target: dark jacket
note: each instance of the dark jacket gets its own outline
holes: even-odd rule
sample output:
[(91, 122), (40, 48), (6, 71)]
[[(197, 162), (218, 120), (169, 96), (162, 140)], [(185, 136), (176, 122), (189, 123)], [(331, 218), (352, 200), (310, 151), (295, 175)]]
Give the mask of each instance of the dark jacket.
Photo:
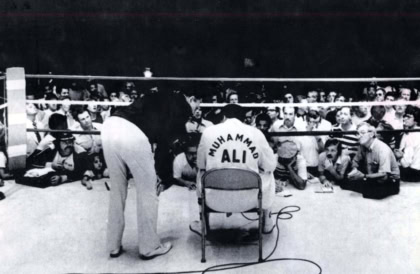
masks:
[[(68, 181), (72, 181), (81, 180), (88, 166), (88, 156), (86, 152), (79, 152), (73, 151), (74, 171), (64, 170), (57, 171), (56, 175), (65, 175), (68, 177)], [(51, 162), (55, 159), (54, 158), (58, 152), (56, 149), (48, 148), (42, 151), (37, 150), (27, 158), (27, 169), (37, 168), (41, 168), (45, 167), (46, 163)]]
[(155, 166), (159, 176), (164, 179), (172, 174), (171, 170), (173, 158), (171, 154), (171, 145), (184, 134), (186, 134), (186, 123), (192, 114), (191, 108), (183, 94), (178, 94), (171, 92), (159, 92), (145, 95), (144, 97), (135, 101), (130, 105), (126, 107), (117, 109), (113, 115), (123, 118), (131, 122), (141, 129), (141, 131), (148, 137), (150, 144), (157, 143), (157, 149), (155, 152)]

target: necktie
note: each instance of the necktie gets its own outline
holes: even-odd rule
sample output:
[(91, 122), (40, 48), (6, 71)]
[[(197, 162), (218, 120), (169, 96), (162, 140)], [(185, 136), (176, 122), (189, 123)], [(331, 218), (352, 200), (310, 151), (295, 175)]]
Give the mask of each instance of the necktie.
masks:
[[(35, 132), (37, 140), (39, 143), (41, 141), (41, 137), (39, 132), (37, 131)], [(36, 131), (37, 129), (36, 123), (34, 120), (33, 125), (33, 127)]]

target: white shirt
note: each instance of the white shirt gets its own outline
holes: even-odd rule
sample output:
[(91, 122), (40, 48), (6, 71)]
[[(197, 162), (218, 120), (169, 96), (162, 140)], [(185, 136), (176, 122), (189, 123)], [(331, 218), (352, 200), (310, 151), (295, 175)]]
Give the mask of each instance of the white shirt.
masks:
[(252, 170), (258, 173), (260, 169), (267, 173), (273, 172), (276, 166), (276, 161), (275, 156), (265, 137), (261, 131), (251, 126), (245, 124), (235, 118), (229, 119), (222, 123), (205, 129), (202, 136), (198, 150), (197, 161), (197, 168), (207, 170), (225, 168), (236, 168)]
[[(88, 154), (99, 153), (102, 149), (102, 144), (101, 135), (78, 134), (74, 134), (75, 138), (76, 138), (75, 143), (79, 145), (84, 148), (87, 152)], [(100, 131), (102, 127), (102, 124), (93, 122), (92, 124), (93, 126), (93, 130), (98, 130)], [(81, 124), (77, 124), (77, 125), (71, 128), (72, 130), (81, 131), (84, 129), (79, 125)]]
[(197, 173), (197, 168), (195, 167), (191, 167), (187, 160), (185, 153), (180, 153), (182, 154), (177, 155), (173, 163), (173, 177), (178, 179), (181, 178), (185, 180), (194, 181), (195, 183), (196, 179)]
[(0, 168), (6, 168), (7, 164), (7, 158), (4, 153), (5, 152), (0, 151)]
[[(33, 153), (36, 149), (38, 145), (41, 140), (38, 140), (36, 132), (27, 132), (26, 140), (27, 148), (27, 156), (28, 156)], [(32, 121), (28, 119), (27, 118), (26, 124), (26, 128), (29, 129), (34, 129), (34, 126)], [(44, 128), (42, 124), (35, 120), (35, 124), (37, 128), (38, 129), (42, 129)], [(39, 134), (41, 138), (42, 139), (45, 133), (41, 132), (39, 132)]]
[(409, 167), (418, 170), (420, 170), (420, 132), (410, 132), (408, 133), (403, 135), (402, 140), (401, 138), (400, 150), (403, 151), (403, 157), (401, 160), (401, 165), (406, 168)]

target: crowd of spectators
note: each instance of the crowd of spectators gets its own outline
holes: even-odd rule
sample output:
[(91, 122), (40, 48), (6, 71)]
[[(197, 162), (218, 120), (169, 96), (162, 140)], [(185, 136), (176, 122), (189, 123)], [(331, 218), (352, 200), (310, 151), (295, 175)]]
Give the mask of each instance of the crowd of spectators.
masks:
[[(299, 93), (283, 85), (279, 92), (268, 92), (263, 84), (244, 89), (239, 83), (228, 88), (225, 83), (220, 83), (212, 90), (206, 88), (201, 95), (200, 89), (194, 86), (202, 102), (211, 103), (304, 103), (333, 102), (414, 101), (409, 106), (399, 105), (340, 107), (259, 107), (247, 108), (243, 122), (262, 131), (276, 154), (285, 149), (279, 149), (283, 144), (290, 148), (296, 146), (297, 154), (287, 160), (280, 156), (275, 175), (278, 184), (283, 185), (288, 182), (300, 189), (304, 189), (307, 181), (317, 177), (324, 184), (332, 184), (347, 178), (348, 168), (342, 167), (355, 160), (360, 150), (360, 133), (348, 133), (339, 135), (299, 136), (282, 136), (277, 132), (302, 131), (359, 131), (360, 125), (369, 125), (367, 131), (390, 148), (399, 165), (403, 180), (417, 180), (415, 175), (420, 174), (420, 140), (417, 132), (404, 133), (376, 133), (377, 130), (416, 129), (420, 124), (420, 113), (415, 101), (420, 99), (417, 89), (400, 86), (383, 86), (373, 83), (357, 91), (349, 93), (341, 93), (337, 90), (313, 89)], [(106, 164), (103, 158), (100, 134), (82, 134), (27, 132), (27, 170), (49, 167), (53, 171), (47, 178), (49, 186), (72, 181), (81, 181), (88, 189), (92, 189), (91, 180), (107, 176)], [(91, 104), (85, 106), (50, 103), (26, 103), (27, 129), (66, 129), (78, 131), (100, 131), (103, 121), (107, 119), (117, 107)], [(168, 85), (160, 90), (159, 84), (139, 89), (134, 82), (124, 82), (122, 87), (114, 90), (107, 90), (103, 84), (95, 81), (89, 81), (82, 85), (73, 81), (61, 86), (49, 83), (42, 88), (43, 95), (28, 95), (27, 99), (37, 99), (65, 101), (81, 100), (95, 102), (130, 102), (141, 99), (146, 93), (161, 92), (179, 92), (179, 87), (168, 90)], [(222, 108), (217, 107), (206, 107), (195, 111), (186, 125), (187, 132), (193, 136), (170, 146), (173, 163), (169, 163), (173, 183), (184, 185), (193, 190), (195, 181), (192, 175), (195, 168), (195, 154), (200, 134), (208, 127), (221, 122), (223, 118)], [(7, 154), (4, 145), (0, 151), (0, 178), (4, 178), (7, 167)], [(297, 167), (307, 170), (298, 172)], [(328, 152), (335, 149), (336, 154)], [(297, 175), (290, 177), (291, 172)]]

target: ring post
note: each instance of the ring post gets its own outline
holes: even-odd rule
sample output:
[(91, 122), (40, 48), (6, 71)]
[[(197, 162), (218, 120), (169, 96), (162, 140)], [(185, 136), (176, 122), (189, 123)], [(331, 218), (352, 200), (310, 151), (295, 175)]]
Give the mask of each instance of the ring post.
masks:
[(26, 152), (27, 148), (26, 141), (26, 119), (27, 121), (26, 112), (26, 84), (24, 68), (17, 67), (15, 68), (8, 68), (6, 71), (6, 91), (8, 104), (7, 123), (8, 127), (7, 136), (7, 144), (9, 160), (9, 170), (14, 171), (24, 169), (26, 166)]

